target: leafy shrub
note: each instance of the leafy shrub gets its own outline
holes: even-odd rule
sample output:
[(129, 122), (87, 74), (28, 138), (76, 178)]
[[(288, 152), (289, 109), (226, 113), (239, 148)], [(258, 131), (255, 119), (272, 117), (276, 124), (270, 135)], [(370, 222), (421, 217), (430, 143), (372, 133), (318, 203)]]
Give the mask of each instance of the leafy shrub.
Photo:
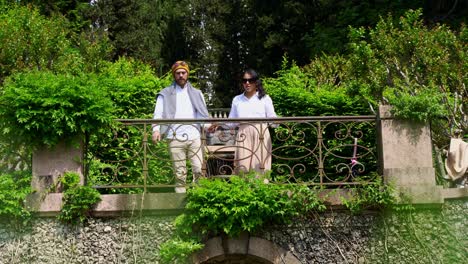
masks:
[[(151, 133), (151, 127), (144, 127), (138, 126), (110, 126), (102, 127), (100, 133), (91, 135), (88, 156), (90, 183), (102, 185), (123, 184), (143, 184), (143, 177), (142, 156), (138, 154), (142, 147), (144, 133)], [(170, 84), (171, 80), (170, 76), (159, 78), (154, 76), (153, 71), (149, 66), (133, 59), (120, 58), (117, 62), (107, 64), (100, 75), (101, 88), (105, 90), (116, 107), (113, 113), (116, 118), (123, 119), (135, 119), (152, 118), (156, 95), (161, 89)], [(172, 176), (172, 171), (167, 151), (167, 147), (164, 142), (153, 144), (149, 141), (150, 158), (148, 162), (148, 184), (162, 183), (167, 184)], [(115, 192), (141, 192), (141, 190), (109, 189), (104, 192), (117, 193)], [(114, 161), (120, 161), (117, 165)]]
[(346, 89), (332, 86), (334, 85), (324, 84), (317, 86), (316, 81), (311, 74), (301, 69), (293, 63), (289, 66), (286, 57), (281, 70), (277, 72), (277, 76), (273, 78), (265, 78), (264, 83), (265, 88), (272, 99), (274, 103), (276, 112), (280, 116), (328, 116), (351, 115), (367, 115), (371, 113), (366, 102), (356, 97), (349, 97)]
[(425, 89), (417, 94), (412, 95), (405, 93), (400, 93), (392, 89), (387, 89), (384, 93), (388, 99), (392, 102), (393, 107), (391, 111), (396, 117), (411, 119), (417, 121), (425, 122), (433, 118), (437, 117), (439, 118), (443, 116), (447, 113), (442, 104), (440, 104), (443, 96), (439, 93), (435, 93), (433, 89)]
[(99, 72), (103, 66), (105, 60), (110, 58), (112, 47), (106, 32), (99, 30), (84, 31), (78, 35), (74, 29), (74, 25), (65, 17), (54, 12), (51, 16), (41, 15), (39, 10), (33, 5), (22, 5), (17, 2), (1, 7), (0, 18), (0, 69), (0, 84), (8, 76), (17, 72), (36, 70), (40, 71), (49, 70), (55, 73), (70, 73), (75, 74), (87, 72)]
[(117, 108), (114, 113), (116, 118), (124, 119), (139, 118), (152, 118), (154, 109), (156, 94), (161, 90), (172, 82), (172, 76), (168, 75), (160, 78), (156, 77), (153, 70), (150, 66), (139, 61), (128, 58), (121, 58), (113, 63), (108, 63), (100, 75), (100, 82), (102, 89), (106, 90)]
[(31, 193), (31, 188), (30, 184), (31, 180), (31, 171), (23, 171), (21, 172), (15, 172), (8, 174), (0, 173), (0, 216), (5, 217), (25, 220), (30, 216), (30, 212), (24, 207), (24, 202), (27, 195)]
[(99, 192), (92, 188), (88, 186), (78, 186), (79, 179), (79, 175), (74, 172), (66, 172), (62, 177), (61, 182), (64, 186), (65, 192), (63, 192), (63, 196), (62, 201), (63, 203), (61, 211), (57, 218), (60, 220), (69, 223), (74, 223), (83, 222), (87, 217), (89, 213), (93, 206), (101, 200)]
[(465, 116), (468, 111), (467, 80), (468, 59), (467, 52), (468, 28), (463, 25), (458, 29), (452, 29), (444, 25), (434, 24), (429, 26), (423, 22), (421, 10), (409, 10), (402, 16), (396, 17), (389, 15), (380, 19), (375, 27), (367, 28), (350, 28), (349, 33), (350, 42), (347, 54), (337, 55), (326, 55), (314, 58), (308, 66), (304, 67), (305, 74), (313, 80), (308, 83), (316, 83), (319, 89), (332, 85), (332, 89), (345, 89), (352, 100), (362, 101), (376, 108), (380, 104), (389, 104), (393, 106), (392, 111), (398, 117), (413, 120), (431, 122), (432, 136), (435, 143), (440, 147), (447, 145), (449, 137), (457, 136), (457, 133), (468, 134), (468, 123)]
[(261, 227), (267, 223), (287, 223), (293, 217), (299, 216), (304, 209), (303, 204), (313, 204), (315, 209), (321, 208), (323, 206), (311, 191), (304, 191), (305, 186), (286, 186), (270, 184), (265, 184), (261, 179), (257, 179), (251, 176), (244, 178), (233, 176), (228, 182), (221, 180), (202, 180), (196, 188), (190, 190), (187, 196), (187, 203), (186, 208), (189, 212), (183, 216), (187, 220), (183, 221), (188, 224), (186, 232), (191, 232), (192, 226), (202, 234), (209, 232), (216, 234), (224, 233), (230, 236), (237, 236), (243, 231), (254, 231)]
[[(289, 66), (285, 58), (282, 70), (278, 72), (276, 78), (268, 78), (264, 80), (265, 87), (273, 101), (278, 116), (326, 116), (367, 115), (371, 114), (369, 107), (365, 101), (357, 97), (349, 97), (346, 87), (334, 86), (324, 80), (329, 78), (325, 77), (318, 83), (312, 73), (301, 69), (293, 63)], [(311, 155), (311, 150), (317, 149), (316, 145), (319, 137), (317, 129), (318, 122), (299, 124), (285, 124), (271, 132), (275, 157), (288, 157), (283, 159), (277, 158), (273, 159), (272, 172), (275, 179), (282, 175), (281, 166), (286, 165), (290, 168), (298, 167), (297, 160), (288, 161), (289, 158), (301, 157), (299, 167), (305, 166), (304, 172), (295, 173), (295, 181), (309, 181), (313, 180), (320, 181), (315, 169), (319, 167), (317, 156)], [(345, 176), (347, 172), (337, 170), (336, 166), (341, 163), (350, 161), (339, 157), (353, 157), (353, 137), (359, 137), (360, 145), (369, 149), (371, 153), (375, 153), (375, 141), (376, 131), (374, 123), (358, 123), (352, 124), (343, 122), (327, 123), (322, 121), (321, 125), (323, 141), (328, 150), (334, 151), (324, 159), (324, 168), (329, 179), (336, 181)], [(376, 160), (374, 156), (368, 154), (361, 162), (366, 165), (366, 173), (376, 171)], [(336, 138), (337, 132), (341, 132), (342, 138)], [(315, 71), (325, 68), (318, 65)]]
[(352, 96), (365, 97), (373, 103), (381, 103), (393, 105), (395, 116), (413, 120), (430, 121), (434, 140), (440, 147), (448, 143), (448, 134), (454, 136), (458, 129), (467, 135), (468, 125), (465, 114), (468, 110), (468, 99), (466, 87), (468, 80), (466, 73), (468, 68), (467, 44), (468, 29), (463, 25), (457, 32), (445, 26), (436, 24), (430, 27), (423, 22), (421, 10), (410, 10), (397, 20), (390, 16), (381, 19), (375, 27), (370, 29), (358, 28), (350, 28), (350, 48), (348, 73), (349, 79), (343, 81), (349, 83), (356, 82), (360, 88), (350, 91)]
[(67, 36), (71, 33), (68, 27), (68, 23), (64, 17), (57, 16), (53, 16), (49, 18), (42, 16), (36, 8), (29, 6), (11, 5), (11, 7), (0, 13), (0, 51), (0, 83), (7, 76), (19, 70), (29, 70), (33, 69), (40, 70), (46, 69), (50, 70), (59, 69), (64, 65), (60, 65), (59, 61), (66, 61), (61, 57), (67, 57), (71, 63), (78, 61), (76, 57), (72, 59), (73, 55), (70, 51), (71, 43)]
[(63, 139), (67, 140), (82, 134), (94, 132), (103, 126), (111, 123), (113, 119), (113, 106), (112, 102), (96, 80), (93, 75), (85, 76), (57, 75), (47, 72), (18, 73), (7, 80), (0, 96), (0, 105), (1, 132), (3, 137), (12, 141), (35, 146), (42, 145), (53, 146)]
[(75, 172), (65, 172), (60, 178), (60, 183), (62, 184), (64, 191), (65, 191), (71, 188), (75, 188), (79, 185), (80, 181), (80, 176)]
[(179, 236), (164, 243), (161, 249), (162, 259), (173, 261), (177, 256), (186, 256), (199, 248), (199, 242), (202, 236), (225, 234), (234, 237), (245, 231), (252, 232), (258, 230), (268, 224), (278, 223), (279, 224), (290, 223), (293, 218), (303, 216), (314, 210), (324, 210), (325, 206), (314, 191), (303, 185), (278, 185), (265, 183), (265, 179), (257, 178), (255, 174), (249, 174), (244, 177), (232, 176), (229, 180), (217, 179), (201, 179), (198, 185), (188, 191), (187, 196), (186, 212), (175, 219), (175, 225)]

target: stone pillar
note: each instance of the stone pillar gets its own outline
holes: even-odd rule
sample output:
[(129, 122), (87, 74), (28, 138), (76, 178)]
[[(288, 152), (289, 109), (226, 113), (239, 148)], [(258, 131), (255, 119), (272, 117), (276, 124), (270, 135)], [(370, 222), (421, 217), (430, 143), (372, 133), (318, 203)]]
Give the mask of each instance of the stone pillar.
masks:
[(81, 140), (73, 142), (61, 142), (53, 147), (45, 147), (37, 149), (33, 154), (32, 163), (32, 181), (31, 183), (33, 190), (39, 193), (50, 192), (61, 192), (62, 187), (58, 183), (58, 178), (68, 171), (77, 172), (80, 176), (80, 184), (84, 185), (83, 166), (83, 144)]
[(436, 185), (436, 179), (432, 156), (432, 147), (430, 129), (428, 125), (423, 123), (407, 120), (394, 119), (390, 112), (391, 106), (379, 106), (379, 151), (380, 165), (384, 179), (388, 183), (393, 183), (399, 193), (409, 195), (412, 203), (443, 203), (443, 199), (441, 193), (442, 187)]

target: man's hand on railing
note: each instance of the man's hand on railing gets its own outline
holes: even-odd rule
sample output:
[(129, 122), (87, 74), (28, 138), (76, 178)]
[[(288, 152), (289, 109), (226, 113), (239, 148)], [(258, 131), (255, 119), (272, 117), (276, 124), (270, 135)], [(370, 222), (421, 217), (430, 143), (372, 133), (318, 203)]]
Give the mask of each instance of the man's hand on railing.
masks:
[(159, 131), (153, 131), (152, 136), (152, 140), (155, 144), (156, 143), (161, 140), (161, 136)]

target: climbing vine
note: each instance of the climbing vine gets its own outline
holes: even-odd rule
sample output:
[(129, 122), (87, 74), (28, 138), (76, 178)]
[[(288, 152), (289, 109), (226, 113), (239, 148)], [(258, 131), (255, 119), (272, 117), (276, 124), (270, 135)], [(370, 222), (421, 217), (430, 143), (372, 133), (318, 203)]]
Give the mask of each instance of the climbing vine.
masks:
[(385, 184), (382, 180), (378, 180), (373, 182), (368, 183), (363, 181), (361, 185), (355, 188), (349, 188), (350, 194), (350, 198), (341, 197), (341, 201), (346, 208), (350, 210), (351, 213), (356, 214), (361, 213), (363, 210), (371, 208), (383, 208), (394, 205), (397, 202), (395, 196), (394, 197), (395, 190), (392, 184)]
[(100, 195), (98, 191), (88, 186), (79, 186), (79, 175), (75, 172), (67, 172), (59, 179), (64, 189), (62, 203), (63, 201), (63, 205), (60, 214), (56, 217), (60, 220), (67, 223), (80, 223), (84, 221), (87, 217), (89, 213), (93, 206), (101, 200)]
[(238, 236), (242, 231), (252, 232), (258, 230), (267, 224), (288, 224), (295, 218), (304, 215), (313, 210), (322, 211), (327, 207), (314, 191), (304, 185), (282, 185), (268, 184), (267, 180), (259, 178), (254, 174), (249, 174), (242, 177), (232, 176), (229, 180), (217, 179), (212, 180), (204, 179), (200, 181), (198, 185), (188, 191), (187, 196), (186, 212), (178, 217), (175, 222), (177, 236), (163, 244), (160, 252), (162, 260), (169, 263), (185, 258), (203, 247), (201, 243), (203, 237), (222, 234), (232, 237)]

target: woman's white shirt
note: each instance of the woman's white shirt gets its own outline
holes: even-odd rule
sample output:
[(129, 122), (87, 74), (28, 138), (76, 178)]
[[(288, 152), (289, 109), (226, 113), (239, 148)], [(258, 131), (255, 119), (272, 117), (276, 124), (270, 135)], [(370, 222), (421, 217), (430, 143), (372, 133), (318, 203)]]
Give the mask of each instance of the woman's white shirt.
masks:
[(260, 99), (258, 97), (258, 93), (250, 98), (248, 98), (243, 94), (238, 95), (233, 99), (229, 116), (229, 118), (250, 118), (250, 117), (254, 118), (277, 117), (276, 113), (275, 113), (273, 104), (271, 98), (267, 95), (266, 95)]

